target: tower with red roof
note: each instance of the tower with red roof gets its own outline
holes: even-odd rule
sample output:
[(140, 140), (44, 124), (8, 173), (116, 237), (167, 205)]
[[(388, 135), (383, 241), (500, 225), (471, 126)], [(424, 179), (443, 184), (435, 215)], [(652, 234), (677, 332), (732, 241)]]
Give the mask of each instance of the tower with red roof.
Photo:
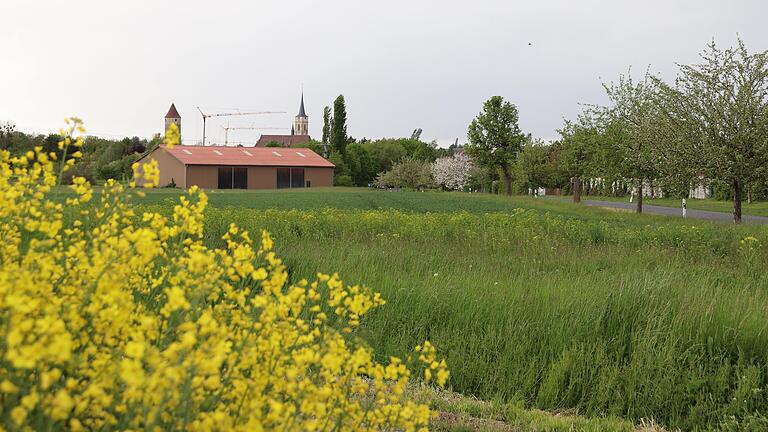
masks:
[(181, 134), (181, 117), (176, 108), (174, 104), (172, 103), (165, 117), (165, 133), (167, 134), (169, 129), (172, 124), (175, 124), (178, 129), (180, 136)]

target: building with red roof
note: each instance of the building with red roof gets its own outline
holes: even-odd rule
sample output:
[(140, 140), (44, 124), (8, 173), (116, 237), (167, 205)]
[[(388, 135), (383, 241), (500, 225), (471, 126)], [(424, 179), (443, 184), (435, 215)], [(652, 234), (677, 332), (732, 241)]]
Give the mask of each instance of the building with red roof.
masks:
[(295, 145), (300, 145), (308, 143), (311, 141), (311, 137), (308, 135), (268, 135), (262, 134), (256, 144), (257, 147), (265, 147), (272, 143), (277, 143), (281, 147), (291, 147)]
[[(194, 185), (207, 189), (259, 189), (325, 187), (332, 186), (334, 165), (310, 149), (304, 148), (233, 147), (225, 146), (199, 146), (177, 145), (170, 148), (163, 144), (139, 160), (139, 164), (145, 164), (153, 160), (157, 161), (160, 171), (160, 187), (172, 184), (185, 189)], [(136, 183), (142, 183), (140, 177)]]

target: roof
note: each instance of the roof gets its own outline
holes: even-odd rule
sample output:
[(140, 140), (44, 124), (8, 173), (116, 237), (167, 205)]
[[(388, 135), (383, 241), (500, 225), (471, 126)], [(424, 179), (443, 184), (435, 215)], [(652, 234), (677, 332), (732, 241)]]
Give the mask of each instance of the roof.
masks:
[(169, 149), (165, 145), (161, 145), (162, 148), (185, 165), (215, 165), (238, 166), (280, 166), (303, 167), (323, 167), (332, 168), (336, 166), (310, 149), (304, 148), (277, 148), (255, 147), (205, 146), (176, 145)]
[(311, 141), (311, 137), (308, 135), (261, 135), (261, 136), (256, 144), (257, 147), (262, 147), (266, 146), (269, 142), (277, 142), (281, 144), (285, 147), (290, 147), (294, 145), (304, 144)]
[(297, 116), (300, 117), (307, 117), (305, 113), (304, 102), (303, 96), (303, 92), (302, 91), (301, 98), (301, 102), (299, 111)]
[(173, 102), (164, 118), (181, 118)]

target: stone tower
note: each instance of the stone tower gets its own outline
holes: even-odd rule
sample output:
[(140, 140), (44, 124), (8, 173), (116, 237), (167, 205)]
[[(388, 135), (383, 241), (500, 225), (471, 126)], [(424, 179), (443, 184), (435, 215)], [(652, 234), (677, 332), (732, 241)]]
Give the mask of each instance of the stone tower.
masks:
[(166, 135), (171, 125), (174, 124), (177, 126), (180, 137), (181, 135), (181, 118), (173, 103), (165, 116), (165, 133)]
[(303, 96), (303, 91), (302, 91), (300, 108), (297, 116), (295, 116), (294, 122), (292, 130), (292, 134), (301, 135), (308, 135), (308, 117), (305, 112)]

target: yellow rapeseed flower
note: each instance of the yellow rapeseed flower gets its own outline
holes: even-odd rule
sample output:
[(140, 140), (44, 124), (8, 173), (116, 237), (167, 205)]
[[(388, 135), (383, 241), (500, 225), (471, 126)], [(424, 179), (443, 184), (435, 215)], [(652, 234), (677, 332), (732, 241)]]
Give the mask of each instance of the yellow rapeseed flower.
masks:
[[(275, 253), (273, 238), (265, 231), (254, 242), (245, 230), (233, 225), (224, 237), (226, 248), (212, 249), (203, 244), (207, 195), (196, 187), (190, 188), (169, 215), (138, 211), (130, 205), (122, 185), (108, 180), (97, 197), (87, 180), (75, 176), (70, 187), (75, 194), (62, 204), (50, 194), (80, 151), (70, 151), (67, 160), (57, 161), (57, 155), (37, 148), (17, 158), (0, 149), (0, 287), (0, 406), (17, 429), (32, 429), (42, 424), (51, 429), (92, 430), (348, 430), (353, 431), (426, 430), (431, 415), (428, 407), (408, 400), (405, 390), (414, 370), (423, 371), (424, 380), (443, 386), (448, 378), (447, 366), (429, 341), (418, 347), (418, 361), (411, 364), (396, 357), (379, 364), (366, 344), (348, 335), (370, 310), (385, 304), (381, 296), (363, 285), (345, 286), (339, 275), (318, 273), (315, 280), (290, 283), (286, 266)], [(83, 122), (73, 117), (62, 132), (61, 149), (82, 146)], [(145, 186), (157, 187), (160, 175), (155, 161), (134, 166)], [(179, 139), (172, 127), (166, 138), (170, 146)]]

